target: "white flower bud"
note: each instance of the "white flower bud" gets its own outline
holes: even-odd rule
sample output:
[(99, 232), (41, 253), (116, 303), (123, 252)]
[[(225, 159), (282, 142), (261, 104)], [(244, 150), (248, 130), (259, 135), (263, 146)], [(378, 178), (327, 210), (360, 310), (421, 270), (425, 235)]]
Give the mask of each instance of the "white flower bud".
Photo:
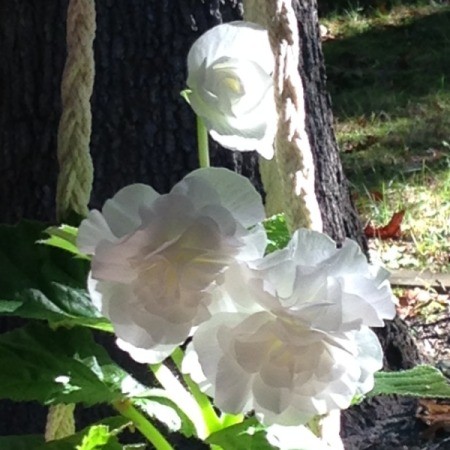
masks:
[(273, 158), (273, 144), (276, 127), (277, 117), (274, 99), (273, 84), (274, 58), (266, 31), (258, 25), (246, 22), (232, 22), (214, 27), (201, 36), (193, 45), (188, 55), (188, 75), (187, 84), (192, 91), (189, 97), (190, 104), (196, 113), (202, 118), (212, 137), (226, 148), (242, 151), (256, 150), (267, 159)]

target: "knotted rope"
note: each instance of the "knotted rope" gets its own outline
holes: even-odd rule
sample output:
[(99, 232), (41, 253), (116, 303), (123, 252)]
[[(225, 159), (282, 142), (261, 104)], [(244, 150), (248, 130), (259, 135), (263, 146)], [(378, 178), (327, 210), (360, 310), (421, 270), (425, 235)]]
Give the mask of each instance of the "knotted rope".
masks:
[[(81, 215), (86, 215), (93, 181), (93, 166), (89, 151), (91, 131), (91, 113), (90, 100), (93, 88), (95, 67), (94, 66), (93, 43), (95, 37), (96, 21), (95, 0), (70, 0), (67, 13), (66, 37), (67, 41), (67, 57), (63, 73), (61, 85), (62, 111), (58, 132), (58, 145), (57, 152), (59, 164), (56, 199), (57, 216), (59, 220), (67, 216), (71, 210)], [(47, 418), (45, 437), (46, 441), (58, 439), (71, 435), (75, 433), (74, 404), (58, 404), (50, 406)]]
[(64, 69), (61, 88), (62, 110), (58, 132), (58, 158), (60, 169), (58, 176), (56, 202), (58, 219), (62, 219), (72, 210), (81, 215), (86, 215), (93, 179), (93, 166), (89, 151), (89, 147), (91, 131), (91, 119), (90, 98), (92, 94), (94, 79), (94, 65), (93, 44), (96, 26), (95, 19), (95, 0), (70, 0), (67, 15), (67, 57)]
[[(277, 111), (279, 116), (278, 129), (275, 140), (275, 158), (271, 161), (260, 159), (260, 171), (266, 194), (266, 210), (269, 215), (283, 211), (291, 233), (301, 227), (322, 231), (323, 225), (315, 190), (315, 182), (314, 162), (308, 136), (306, 132), (303, 84), (298, 69), (300, 49), (298, 28), (296, 16), (292, 6), (292, 0), (244, 0), (244, 19), (260, 24), (268, 30), (271, 47), (275, 57), (274, 92)], [(315, 427), (322, 440), (335, 450), (343, 450), (343, 445), (339, 435), (340, 423), (340, 411), (335, 411), (320, 419)]]
[(297, 20), (290, 0), (244, 0), (244, 19), (261, 24), (268, 29), (270, 42), (276, 61), (274, 74), (275, 98), (279, 118), (277, 134), (275, 140), (275, 157), (273, 161), (260, 161), (260, 170), (264, 186), (267, 193), (266, 208), (269, 215), (281, 211), (285, 213), (288, 226), (291, 232), (301, 227), (322, 231), (322, 221), (314, 186), (314, 163), (308, 136), (306, 132), (303, 90), (303, 85), (298, 71), (299, 53), (299, 41)]

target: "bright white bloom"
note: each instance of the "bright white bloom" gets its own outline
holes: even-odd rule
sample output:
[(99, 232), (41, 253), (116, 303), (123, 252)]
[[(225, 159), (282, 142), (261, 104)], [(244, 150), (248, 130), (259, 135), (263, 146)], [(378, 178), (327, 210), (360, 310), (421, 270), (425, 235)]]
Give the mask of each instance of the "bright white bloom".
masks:
[(211, 293), (223, 278), (223, 274), (231, 263), (261, 258), (266, 244), (265, 231), (259, 226), (252, 227), (264, 219), (264, 210), (260, 196), (246, 178), (225, 169), (207, 168), (192, 172), (174, 187), (169, 194), (160, 195), (149, 186), (138, 184), (127, 186), (105, 203), (101, 213), (93, 209), (80, 226), (77, 244), (82, 251), (94, 255), (89, 280), (89, 291), (95, 305), (113, 323), (119, 346), (139, 362), (158, 363), (166, 357), (191, 334), (192, 329), (210, 316)]
[(334, 242), (323, 234), (302, 230), (296, 233), (286, 249), (272, 254), (253, 264), (253, 270), (241, 266), (240, 279), (236, 284), (235, 268), (226, 273), (222, 294), (230, 304), (234, 302), (236, 312), (220, 312), (198, 328), (183, 369), (191, 374), (207, 393), (214, 397), (216, 405), (225, 412), (238, 413), (253, 410), (263, 423), (291, 426), (305, 423), (314, 416), (334, 410), (348, 408), (354, 395), (371, 391), (374, 382), (373, 373), (382, 368), (382, 351), (376, 335), (367, 327), (383, 325), (383, 319), (393, 318), (395, 309), (392, 295), (384, 272), (370, 268), (355, 242), (348, 240), (338, 251)]
[(281, 450), (337, 450), (330, 447), (315, 435), (312, 432), (312, 431), (304, 426), (295, 426), (289, 427), (277, 425), (272, 425), (266, 428), (267, 433), (266, 437), (268, 442), (273, 446)]
[(314, 416), (324, 414), (332, 410), (347, 408), (356, 394), (368, 392), (373, 386), (373, 373), (382, 368), (382, 351), (375, 334), (365, 326), (358, 331), (343, 333), (327, 333), (311, 329), (297, 320), (288, 321), (266, 311), (249, 315), (234, 313), (219, 313), (200, 326), (193, 338), (193, 347), (199, 359), (200, 366), (196, 366), (191, 354), (184, 368), (214, 399), (216, 405), (223, 411), (236, 414), (253, 410), (263, 423), (291, 426), (305, 423)]
[(188, 75), (187, 84), (192, 91), (189, 97), (190, 103), (195, 112), (203, 119), (213, 138), (226, 148), (243, 151), (256, 150), (267, 159), (273, 158), (273, 142), (276, 129), (277, 119), (273, 88), (274, 57), (269, 42), (267, 31), (255, 24), (241, 21), (219, 25), (209, 30), (194, 43), (188, 55)]
[(339, 331), (343, 332), (357, 329), (362, 325), (373, 327), (384, 326), (383, 319), (392, 319), (395, 315), (395, 298), (392, 293), (388, 279), (389, 272), (378, 266), (370, 265), (356, 242), (346, 238), (340, 249), (336, 249), (336, 243), (326, 235), (310, 230), (302, 229), (295, 232), (289, 244), (285, 249), (272, 253), (255, 265), (264, 275), (259, 277), (260, 288), (268, 294), (261, 300), (265, 307), (281, 314), (288, 307), (289, 312), (307, 321), (311, 327), (327, 332)]

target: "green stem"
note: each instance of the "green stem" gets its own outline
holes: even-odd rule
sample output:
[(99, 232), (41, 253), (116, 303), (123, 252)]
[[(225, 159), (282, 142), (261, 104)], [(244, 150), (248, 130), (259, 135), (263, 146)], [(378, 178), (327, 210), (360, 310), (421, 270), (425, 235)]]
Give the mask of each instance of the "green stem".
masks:
[(157, 450), (173, 450), (173, 448), (170, 444), (154, 425), (150, 422), (133, 406), (129, 400), (125, 400), (121, 401), (113, 402), (113, 407), (124, 417), (131, 420), (136, 428), (142, 433), (155, 448)]
[(184, 354), (181, 348), (178, 348), (172, 353), (171, 357), (182, 376), (192, 395), (200, 407), (204, 421), (208, 430), (208, 435), (223, 428), (221, 421), (215, 411), (207, 395), (204, 394), (199, 388), (197, 384), (193, 381), (189, 375), (182, 373), (181, 368), (182, 361), (184, 357)]
[(236, 424), (241, 423), (244, 421), (245, 416), (242, 414), (228, 414), (224, 413), (221, 417), (222, 428), (226, 428)]
[(198, 438), (205, 439), (211, 432), (206, 422), (203, 417), (203, 413), (201, 408), (194, 398), (185, 388), (173, 373), (163, 364), (157, 364), (155, 365), (150, 365), (150, 367), (155, 376), (158, 381), (168, 394), (175, 401), (177, 405), (191, 421), (195, 427)]
[(202, 119), (197, 115), (197, 136), (198, 146), (199, 164), (201, 168), (210, 167), (209, 149), (208, 136), (208, 132), (206, 127)]

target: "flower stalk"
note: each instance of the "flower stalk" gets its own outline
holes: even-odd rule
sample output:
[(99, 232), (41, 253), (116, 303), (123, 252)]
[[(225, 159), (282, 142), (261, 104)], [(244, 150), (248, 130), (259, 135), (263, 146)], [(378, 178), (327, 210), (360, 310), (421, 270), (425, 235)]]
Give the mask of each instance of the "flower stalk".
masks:
[(157, 450), (173, 450), (173, 448), (163, 435), (159, 431), (148, 419), (133, 406), (130, 400), (122, 400), (113, 403), (113, 407), (124, 417), (131, 420), (134, 425), (148, 440), (155, 448)]
[(244, 414), (231, 414), (223, 413), (220, 418), (222, 424), (222, 428), (226, 428), (243, 422), (245, 417)]
[(195, 428), (198, 439), (204, 439), (212, 432), (209, 429), (207, 421), (204, 419), (204, 415), (201, 407), (193, 396), (185, 388), (171, 371), (163, 364), (157, 364), (149, 366), (158, 381), (161, 385), (168, 393), (172, 398), (177, 399), (177, 405), (192, 422)]
[(197, 129), (198, 154), (199, 158), (199, 165), (202, 169), (210, 166), (209, 148), (208, 135), (208, 131), (201, 117), (197, 115), (196, 117)]
[[(216, 413), (209, 399), (199, 388), (196, 383), (192, 380), (190, 376), (186, 374), (181, 374), (192, 395), (200, 408), (203, 420), (207, 430), (207, 436), (218, 430), (226, 427)], [(182, 373), (181, 369), (181, 365), (184, 355), (184, 354), (181, 348), (177, 348), (171, 356), (179, 372)]]

